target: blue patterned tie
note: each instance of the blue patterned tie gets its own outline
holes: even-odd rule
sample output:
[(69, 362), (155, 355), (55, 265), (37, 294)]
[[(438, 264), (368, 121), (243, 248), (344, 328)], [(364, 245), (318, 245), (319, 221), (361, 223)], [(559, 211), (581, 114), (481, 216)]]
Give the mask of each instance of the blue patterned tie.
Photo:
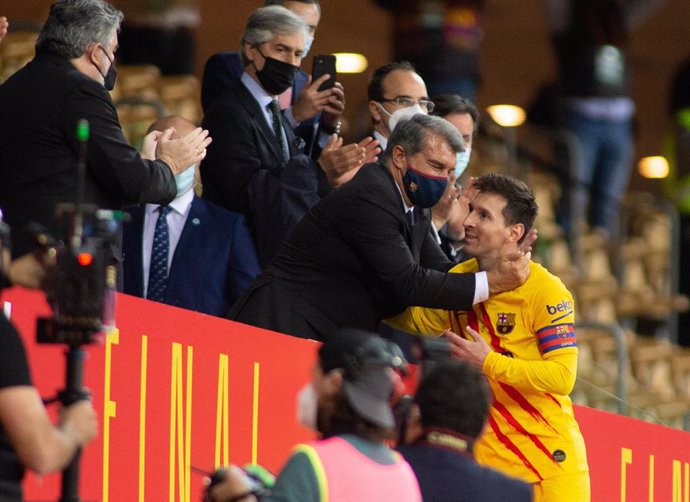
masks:
[(274, 98), (268, 106), (270, 111), (271, 111), (273, 120), (272, 123), (274, 133), (278, 142), (279, 148), (283, 155), (284, 160), (288, 158), (286, 151), (284, 138), (283, 133), (283, 129), (281, 116), (282, 116), (279, 104), (278, 99)]
[(151, 258), (148, 284), (146, 297), (151, 300), (160, 302), (164, 302), (168, 273), (169, 234), (167, 220), (167, 215), (171, 209), (168, 205), (158, 207), (159, 215), (156, 223), (151, 254)]

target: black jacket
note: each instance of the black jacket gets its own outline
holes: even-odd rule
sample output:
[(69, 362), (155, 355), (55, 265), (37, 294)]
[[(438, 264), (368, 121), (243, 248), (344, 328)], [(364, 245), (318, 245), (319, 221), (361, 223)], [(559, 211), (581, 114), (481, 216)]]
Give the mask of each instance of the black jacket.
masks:
[(214, 101), (204, 119), (203, 124), (209, 131), (214, 140), (207, 150), (207, 155), (201, 165), (201, 172), (204, 190), (203, 197), (225, 208), (243, 213), (247, 219), (254, 238), (261, 266), (265, 267), (293, 228), (319, 199), (320, 167), (301, 151), (305, 140), (295, 136), (290, 127), (284, 127), (290, 151), (290, 159), (285, 161), (274, 133), (257, 101), (240, 80), (236, 80), (225, 93)]
[(173, 173), (164, 162), (143, 160), (135, 149), (129, 145), (122, 132), (113, 102), (104, 86), (79, 71), (67, 60), (54, 54), (39, 52), (35, 58), (0, 86), (0, 203), (7, 221), (13, 228), (15, 256), (31, 251), (31, 242), (21, 231), (29, 221), (39, 223), (55, 234), (58, 229), (54, 214), (56, 202), (76, 202), (77, 184), (77, 164), (79, 145), (76, 136), (77, 121), (87, 119), (90, 127), (85, 180), (85, 201), (103, 208), (119, 208), (128, 203), (153, 203), (166, 204), (174, 198), (176, 189)]
[(340, 327), (354, 327), (374, 331), (381, 320), (399, 313), (409, 306), (417, 305), (455, 310), (466, 310), (471, 307), (474, 295), (474, 274), (445, 274), (451, 265), (429, 233), (429, 220), (424, 212), (418, 212), (418, 221), (411, 227), (406, 221), (401, 195), (389, 171), (381, 164), (370, 164), (363, 167), (351, 181), (322, 199), (296, 227), (264, 274), (257, 279), (248, 293), (238, 300), (228, 317), (242, 322), (305, 338), (325, 339)]

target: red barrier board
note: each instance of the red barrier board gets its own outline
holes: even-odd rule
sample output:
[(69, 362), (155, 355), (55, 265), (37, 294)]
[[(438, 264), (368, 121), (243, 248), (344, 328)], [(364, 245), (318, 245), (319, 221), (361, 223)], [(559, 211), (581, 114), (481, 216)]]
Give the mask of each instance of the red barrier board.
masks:
[[(203, 474), (224, 463), (258, 462), (277, 473), (294, 444), (311, 437), (311, 432), (295, 423), (295, 395), (308, 380), (318, 344), (224, 320), (118, 294), (117, 330), (104, 344), (86, 346), (85, 383), (90, 388), (101, 423), (99, 437), (85, 449), (81, 464), (80, 493), (81, 500), (198, 502), (201, 498)], [(592, 481), (593, 502), (690, 502), (690, 434), (583, 407), (575, 408), (586, 441)], [(34, 382), (44, 396), (51, 395), (64, 385), (64, 347), (35, 344), (35, 317), (49, 313), (42, 294), (14, 288), (2, 297), (13, 305), (11, 318), (22, 334), (29, 353)], [(59, 500), (59, 474), (39, 479), (30, 474), (25, 483), (27, 500)]]

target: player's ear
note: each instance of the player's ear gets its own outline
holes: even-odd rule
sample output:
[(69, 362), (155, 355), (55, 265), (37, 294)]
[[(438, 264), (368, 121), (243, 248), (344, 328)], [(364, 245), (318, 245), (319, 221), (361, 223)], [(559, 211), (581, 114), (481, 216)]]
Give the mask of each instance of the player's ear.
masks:
[(525, 234), (525, 227), (521, 222), (512, 226), (509, 231), (508, 238), (509, 242), (514, 243), (518, 243), (522, 238)]

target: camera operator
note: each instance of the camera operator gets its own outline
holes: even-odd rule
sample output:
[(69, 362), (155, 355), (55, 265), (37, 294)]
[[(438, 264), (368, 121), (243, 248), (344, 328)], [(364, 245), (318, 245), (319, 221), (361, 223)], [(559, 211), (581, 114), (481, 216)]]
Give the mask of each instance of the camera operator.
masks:
[[(0, 427), (0, 502), (19, 502), (23, 500), (21, 485), (25, 467), (41, 474), (62, 470), (68, 465), (77, 450), (95, 437), (98, 429), (97, 417), (90, 401), (82, 400), (62, 409), (57, 426), (52, 423), (37, 390), (32, 384), (25, 349), (20, 336), (16, 329), (4, 315), (0, 314)], [(2, 259), (0, 265), (0, 289), (13, 284), (35, 288), (41, 286), (45, 270), (44, 265), (32, 253), (10, 263), (10, 251), (1, 245), (2, 249)], [(7, 238), (10, 232), (6, 230), (3, 237)]]
[[(321, 439), (305, 444), (298, 445), (280, 474), (271, 493), (261, 498), (262, 502), (318, 502), (322, 500), (333, 502), (368, 501), (387, 502), (421, 502), (418, 485), (408, 464), (395, 452), (385, 445), (384, 441), (393, 437), (395, 423), (391, 406), (391, 399), (402, 384), (397, 372), (406, 364), (399, 348), (371, 333), (355, 329), (342, 329), (337, 336), (331, 337), (319, 350), (318, 362), (313, 371), (313, 381), (300, 392), (299, 401), (300, 422), (320, 432)], [(210, 485), (205, 496), (208, 502), (254, 502), (257, 498), (250, 479), (239, 467), (232, 466), (213, 475), (219, 482)]]

